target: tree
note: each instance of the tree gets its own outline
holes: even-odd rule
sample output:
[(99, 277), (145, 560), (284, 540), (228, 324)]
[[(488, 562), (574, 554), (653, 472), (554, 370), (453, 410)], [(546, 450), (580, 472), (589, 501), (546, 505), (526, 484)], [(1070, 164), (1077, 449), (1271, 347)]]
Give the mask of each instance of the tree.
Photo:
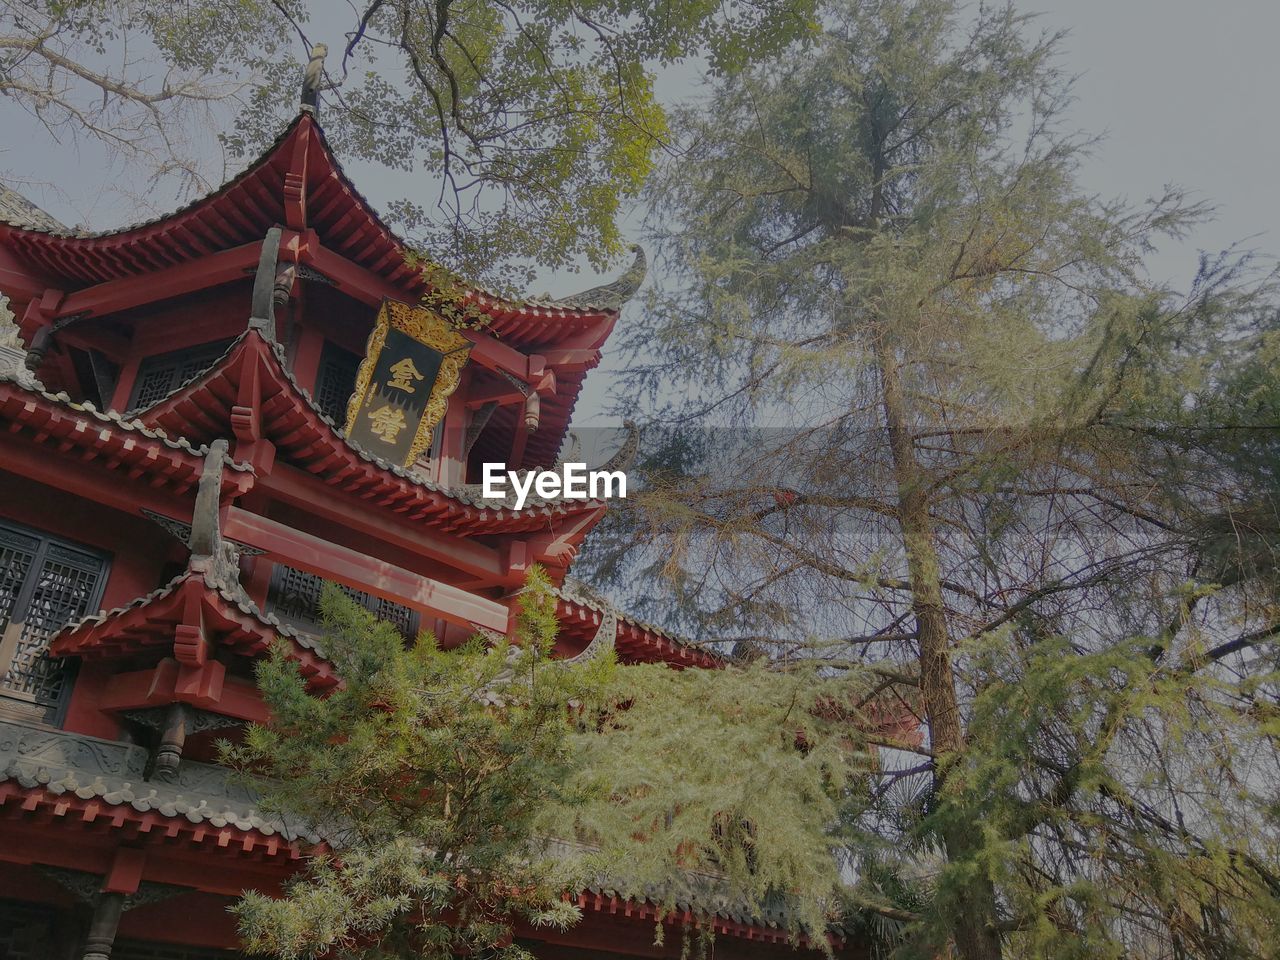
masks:
[(665, 117), (654, 96), (651, 67), (703, 56), (715, 71), (729, 72), (809, 31), (812, 0), (775, 0), (730, 6), (703, 0), (664, 5), (594, 0), (369, 0), (352, 6), (346, 24), (332, 10), (322, 16), (298, 0), (209, 0), (180, 4), (71, 0), (47, 6), (8, 1), (0, 11), (0, 92), (35, 114), (53, 136), (92, 137), (161, 173), (179, 172), (181, 188), (204, 188), (211, 177), (184, 138), (195, 134), (191, 108), (222, 105), (199, 119), (213, 122), (232, 158), (263, 148), (297, 110), (299, 85), (314, 44), (327, 39), (332, 48), (320, 88), (322, 121), (345, 155), (424, 175), (425, 188), (391, 206), (391, 216), (437, 258), (479, 280), (528, 280), (529, 271), (511, 266), (519, 258), (561, 268), (583, 254), (597, 267), (623, 250), (615, 215), (638, 191), (665, 136)]
[(648, 487), (595, 543), (596, 576), (628, 582), (663, 575), (686, 627), (703, 637), (736, 636), (741, 650), (882, 673), (882, 691), (919, 712), (925, 744), (896, 744), (874, 788), (844, 823), (868, 920), (891, 932), (903, 956), (1060, 956), (1272, 956), (1280, 901), (1275, 742), (1275, 605), (1274, 288), (1242, 257), (1207, 260), (1189, 295), (1150, 282), (1141, 264), (1159, 238), (1184, 235), (1206, 214), (1174, 189), (1141, 206), (1087, 196), (1075, 176), (1091, 141), (1062, 130), (1070, 83), (1058, 67), (1059, 37), (1038, 35), (1012, 8), (982, 8), (968, 16), (947, 0), (837, 0), (820, 12), (824, 33), (813, 49), (721, 79), (708, 99), (674, 118), (682, 152), (653, 178), (651, 229), (669, 280), (629, 332), (635, 362), (624, 404), (652, 403), (661, 441), (648, 459)]
[[(576, 760), (572, 781), (593, 800), (571, 809), (549, 810), (548, 831), (592, 846), (601, 882), (623, 894), (653, 901), (678, 914), (691, 903), (694, 915), (725, 911), (767, 920), (787, 930), (794, 941), (830, 953), (829, 926), (846, 915), (849, 898), (837, 825), (848, 808), (867, 796), (869, 775), (876, 764), (873, 741), (885, 717), (873, 672), (850, 670), (832, 676), (816, 661), (780, 665), (762, 662), (675, 671), (664, 664), (621, 666), (604, 688), (597, 723), (574, 733)], [(702, 936), (696, 930), (685, 948)]]
[(325, 598), (325, 648), (344, 684), (322, 699), (311, 694), (281, 648), (259, 666), (258, 681), (273, 719), (249, 730), (241, 746), (223, 745), (224, 757), (262, 791), (262, 804), (328, 844), (331, 853), (311, 859), (279, 898), (248, 892), (235, 908), (246, 948), (284, 958), (327, 956), (330, 948), (361, 957), (488, 955), (509, 958), (528, 956), (511, 938), (513, 921), (565, 927), (577, 919), (577, 909), (561, 897), (574, 889), (581, 860), (555, 855), (536, 828), (549, 806), (572, 808), (588, 797), (572, 786), (571, 703), (592, 703), (612, 666), (606, 658), (576, 668), (551, 662), (549, 649), (556, 633), (555, 600), (541, 571), (534, 569), (522, 594), (515, 643), (479, 638), (459, 650), (442, 651), (427, 634), (408, 647), (400, 634), (330, 589)]
[(101, 142), (111, 153), (159, 178), (173, 180), (181, 192), (209, 188), (208, 167), (193, 141), (200, 128), (217, 123), (218, 114), (244, 94), (254, 72), (238, 65), (277, 54), (279, 31), (262, 31), (261, 13), (251, 4), (172, 5), (167, 3), (90, 0), (39, 4), (7, 0), (0, 7), (0, 94), (34, 117), (55, 144), (74, 147), (85, 140)]
[(677, 912), (677, 904), (766, 915), (827, 951), (826, 925), (843, 914), (841, 868), (831, 827), (854, 794), (864, 794), (871, 762), (861, 731), (872, 727), (871, 683), (855, 672), (823, 677), (812, 663), (781, 671), (764, 664), (679, 672), (662, 665), (617, 668), (609, 655), (569, 664), (552, 661), (556, 600), (543, 573), (535, 567), (521, 595), (519, 625), (512, 641), (482, 636), (459, 650), (441, 651), (427, 635), (408, 647), (399, 633), (332, 589), (325, 596), (325, 648), (344, 684), (324, 698), (310, 694), (282, 645), (257, 670), (271, 722), (251, 728), (240, 745), (222, 744), (223, 757), (260, 793), (262, 806), (328, 846), (275, 896), (249, 891), (235, 907), (245, 948), (288, 960), (330, 955), (370, 957), (488, 955), (510, 958), (527, 956), (512, 939), (514, 924), (569, 926), (580, 916), (569, 895), (596, 883)]

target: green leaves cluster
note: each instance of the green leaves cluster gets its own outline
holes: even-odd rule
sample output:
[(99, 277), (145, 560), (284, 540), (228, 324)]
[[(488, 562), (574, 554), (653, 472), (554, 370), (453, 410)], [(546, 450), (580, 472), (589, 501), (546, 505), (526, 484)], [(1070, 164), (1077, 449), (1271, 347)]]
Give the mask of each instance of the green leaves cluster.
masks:
[(788, 669), (762, 664), (679, 672), (662, 665), (620, 667), (608, 656), (566, 665), (549, 658), (556, 633), (555, 596), (536, 568), (522, 594), (514, 643), (490, 637), (444, 652), (426, 635), (413, 644), (332, 589), (325, 595), (325, 650), (345, 682), (323, 698), (309, 692), (282, 648), (258, 668), (258, 681), (273, 718), (222, 753), (261, 793), (263, 806), (325, 845), (282, 892), (247, 892), (235, 908), (246, 948), (290, 960), (326, 955), (359, 957), (450, 956), (463, 952), (519, 959), (526, 951), (511, 939), (517, 924), (565, 928), (579, 919), (571, 898), (589, 886), (660, 904), (657, 940), (674, 927), (688, 948), (707, 937), (683, 917), (724, 911), (763, 919), (826, 951), (828, 924), (844, 916), (848, 891), (840, 823), (862, 802), (875, 760), (865, 743), (881, 717), (874, 687), (855, 673), (832, 675), (803, 662)]
[(866, 795), (866, 778), (877, 760), (864, 739), (880, 723), (870, 682), (858, 675), (825, 676), (811, 663), (788, 670), (762, 663), (717, 669), (674, 671), (662, 664), (620, 668), (602, 706), (602, 725), (574, 735), (581, 762), (573, 781), (603, 799), (568, 812), (555, 830), (599, 847), (602, 879), (621, 893), (654, 899), (669, 909), (687, 903), (768, 919), (825, 950), (828, 924), (844, 915), (847, 883), (842, 879), (838, 827), (844, 813)]

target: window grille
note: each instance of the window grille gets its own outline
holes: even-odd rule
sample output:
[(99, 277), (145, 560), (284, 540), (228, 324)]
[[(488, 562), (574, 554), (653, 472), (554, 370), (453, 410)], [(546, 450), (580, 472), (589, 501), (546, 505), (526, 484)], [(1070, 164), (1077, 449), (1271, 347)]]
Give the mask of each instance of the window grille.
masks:
[[(275, 564), (269, 584), (266, 609), (287, 625), (307, 634), (318, 634), (322, 631), (321, 595), (325, 581), (321, 577), (280, 564)], [(392, 624), (407, 638), (415, 637), (419, 631), (420, 615), (410, 608), (343, 585), (338, 584), (339, 589), (359, 605), (373, 613), (376, 618)]]
[(106, 560), (99, 554), (20, 528), (0, 523), (0, 637), (0, 694), (34, 703), (51, 715), (61, 703), (67, 680), (60, 662), (46, 656), (49, 637), (62, 627), (98, 608), (105, 576)]
[(323, 347), (314, 394), (315, 402), (318, 408), (341, 429), (345, 428), (348, 403), (355, 388), (355, 382), (361, 358), (327, 340)]
[(191, 347), (170, 353), (146, 358), (140, 363), (129, 404), (129, 409), (144, 409), (164, 399), (179, 388), (205, 371), (225, 352), (231, 341), (223, 340)]

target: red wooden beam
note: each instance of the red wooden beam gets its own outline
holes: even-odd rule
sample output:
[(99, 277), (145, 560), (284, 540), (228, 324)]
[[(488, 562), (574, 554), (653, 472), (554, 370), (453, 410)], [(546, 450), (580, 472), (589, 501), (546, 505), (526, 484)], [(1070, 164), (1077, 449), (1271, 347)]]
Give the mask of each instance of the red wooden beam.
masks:
[(560, 349), (546, 350), (543, 355), (547, 365), (555, 367), (586, 368), (593, 366), (598, 362), (600, 354), (598, 349)]
[(226, 537), (264, 550), (271, 559), (407, 606), (465, 627), (478, 627), (504, 633), (508, 630), (509, 611), (505, 605), (376, 559), (344, 546), (298, 531), (280, 523), (233, 506), (227, 508), (223, 531)]
[[(466, 394), (465, 405), (470, 409), (478, 409), (491, 401), (501, 405), (524, 402), (526, 395), (518, 390), (512, 384), (505, 382), (477, 389), (471, 389)], [(531, 389), (541, 395), (555, 395), (557, 386), (554, 371), (547, 370), (537, 382), (529, 385)]]
[[(210, 662), (202, 669), (184, 668), (173, 659), (165, 658), (151, 668), (114, 674), (106, 684), (97, 708), (110, 712), (139, 709), (183, 701), (205, 709), (215, 709), (218, 713), (257, 723), (265, 722), (269, 715), (260, 693), (253, 681), (225, 675), (225, 668), (220, 663)], [(193, 687), (192, 680), (205, 681), (197, 688)]]
[(66, 317), (80, 314), (100, 316), (206, 289), (244, 277), (257, 264), (262, 241), (256, 241), (147, 274), (108, 281), (67, 295), (58, 307), (55, 316)]
[(361, 506), (344, 497), (335, 497), (332, 488), (319, 479), (289, 464), (277, 462), (269, 474), (259, 479), (257, 488), (270, 494), (277, 499), (303, 508), (318, 518), (345, 528), (367, 533), (381, 541), (412, 551), (422, 556), (443, 562), (486, 583), (497, 585), (512, 585), (522, 579), (517, 572), (514, 577), (502, 551), (467, 539), (436, 531), (426, 533), (419, 524), (406, 524), (401, 517), (372, 505)]
[(132, 345), (129, 339), (92, 325), (73, 325), (57, 333), (57, 341), (59, 345), (97, 350), (116, 363), (124, 363), (132, 351)]

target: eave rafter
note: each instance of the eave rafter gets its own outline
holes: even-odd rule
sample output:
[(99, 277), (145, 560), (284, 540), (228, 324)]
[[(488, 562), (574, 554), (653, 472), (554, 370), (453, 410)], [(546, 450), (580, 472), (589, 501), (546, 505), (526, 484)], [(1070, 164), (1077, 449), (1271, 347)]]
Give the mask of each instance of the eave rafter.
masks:
[(56, 321), (76, 317), (76, 323), (207, 289), (250, 276), (257, 262), (262, 243), (261, 239), (142, 275), (114, 279), (67, 294), (61, 298), (48, 319)]
[[(575, 899), (578, 907), (585, 913), (606, 914), (643, 923), (650, 932), (655, 921), (672, 928), (707, 931), (719, 936), (728, 936), (764, 944), (789, 945), (795, 943), (794, 935), (779, 922), (756, 921), (701, 909), (693, 904), (679, 905), (674, 909), (644, 898), (628, 897), (607, 889), (591, 888), (579, 893)], [(827, 935), (831, 948), (840, 948), (846, 941), (834, 933)], [(808, 937), (800, 936), (795, 946), (813, 947)], [(576, 941), (570, 937), (562, 940), (565, 945), (576, 945)], [(601, 944), (604, 950), (608, 944)]]
[[(185, 497), (200, 479), (206, 450), (182, 440), (175, 441), (115, 414), (105, 414), (86, 404), (76, 404), (65, 394), (53, 394), (11, 379), (0, 379), (0, 422), (6, 429), (4, 466), (11, 471), (38, 479), (64, 475), (66, 463), (90, 472), (95, 497), (115, 506), (127, 504), (131, 513), (139, 506), (155, 506), (158, 497)], [(227, 498), (240, 495), (252, 487), (255, 476), (246, 464), (236, 463), (231, 470)], [(118, 476), (116, 482), (105, 482), (101, 471)]]
[[(312, 848), (311, 844), (250, 828), (246, 829), (227, 823), (211, 809), (209, 819), (193, 819), (190, 810), (182, 811), (158, 798), (152, 803), (146, 792), (146, 784), (138, 784), (139, 790), (114, 791), (112, 798), (96, 794), (95, 785), (50, 778), (45, 784), (32, 777), (33, 781), (29, 786), (14, 778), (0, 782), (0, 817), (10, 820), (35, 820), (45, 829), (52, 824), (63, 824), (78, 831), (113, 831), (131, 842), (150, 842), (161, 844), (187, 843), (203, 849), (261, 862), (279, 860), (290, 863), (301, 861)], [(211, 891), (237, 895), (240, 890), (215, 890)]]

